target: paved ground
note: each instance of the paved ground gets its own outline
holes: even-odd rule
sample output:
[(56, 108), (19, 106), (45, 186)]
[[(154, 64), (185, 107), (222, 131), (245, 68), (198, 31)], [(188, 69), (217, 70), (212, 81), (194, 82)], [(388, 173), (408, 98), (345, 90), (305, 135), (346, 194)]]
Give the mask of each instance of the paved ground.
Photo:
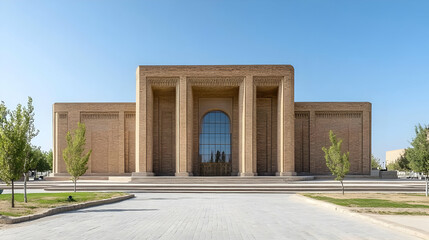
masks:
[(407, 226), (409, 228), (414, 229), (423, 233), (424, 233), (429, 236), (429, 216), (425, 216), (395, 215), (379, 215), (371, 214), (372, 217), (377, 218), (383, 220), (387, 222), (395, 223), (403, 226)]
[(364, 222), (359, 219), (354, 219), (338, 212), (301, 202), (291, 194), (227, 194), (205, 193), (138, 193), (136, 198), (118, 203), (85, 209), (61, 214), (30, 222), (10, 226), (0, 225), (0, 236), (1, 240), (16, 239), (26, 236), (38, 239), (186, 239), (329, 239), (412, 239), (414, 238), (387, 228)]

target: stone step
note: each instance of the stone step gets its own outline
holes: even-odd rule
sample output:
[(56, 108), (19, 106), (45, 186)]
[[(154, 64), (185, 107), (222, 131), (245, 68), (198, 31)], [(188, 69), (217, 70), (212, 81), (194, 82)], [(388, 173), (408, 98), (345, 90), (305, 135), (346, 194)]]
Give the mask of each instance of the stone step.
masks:
[[(99, 180), (97, 181), (105, 180), (109, 180), (109, 176), (83, 176), (79, 177), (79, 180)], [(51, 176), (43, 178), (48, 181), (67, 181), (71, 179), (71, 177), (69, 176)]]
[(276, 176), (266, 176), (244, 177), (137, 177), (133, 176), (131, 179), (131, 183), (162, 184), (230, 184), (265, 184), (280, 183), (278, 184), (294, 181), (307, 181), (315, 179), (313, 176), (284, 176), (280, 177)]
[[(119, 191), (142, 192), (310, 192), (329, 191), (336, 192), (341, 190), (341, 186), (329, 185), (322, 185), (318, 186), (312, 185), (307, 186), (305, 185), (297, 185), (293, 186), (285, 185), (208, 185), (182, 185), (178, 184), (164, 185), (134, 185), (130, 184), (124, 185), (78, 185), (78, 191)], [(374, 192), (424, 192), (424, 186), (420, 185), (415, 186), (345, 186), (346, 191), (355, 191), (359, 192), (363, 191)], [(45, 188), (46, 191), (73, 191), (73, 185), (61, 185), (59, 186), (50, 186)]]

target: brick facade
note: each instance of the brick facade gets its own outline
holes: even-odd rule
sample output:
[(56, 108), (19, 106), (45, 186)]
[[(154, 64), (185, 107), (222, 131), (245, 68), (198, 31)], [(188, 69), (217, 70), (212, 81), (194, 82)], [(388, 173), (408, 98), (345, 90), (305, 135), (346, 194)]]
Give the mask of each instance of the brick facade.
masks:
[(87, 125), (87, 149), (93, 149), (89, 164), (87, 175), (120, 175), (131, 173), (136, 177), (157, 175), (178, 176), (200, 175), (199, 136), (202, 117), (208, 112), (214, 110), (223, 111), (231, 121), (231, 175), (248, 176), (265, 175), (328, 174), (321, 147), (329, 145), (328, 131), (332, 130), (343, 140), (342, 151), (350, 151), (350, 174), (370, 174), (371, 134), (371, 104), (363, 102), (355, 103), (304, 103), (294, 102), (294, 79), (293, 68), (289, 65), (244, 65), (240, 66), (141, 66), (137, 68), (136, 103), (55, 103), (53, 107), (54, 161), (54, 174), (66, 174), (62, 151), (65, 147), (65, 137), (67, 132), (76, 128), (78, 120)]

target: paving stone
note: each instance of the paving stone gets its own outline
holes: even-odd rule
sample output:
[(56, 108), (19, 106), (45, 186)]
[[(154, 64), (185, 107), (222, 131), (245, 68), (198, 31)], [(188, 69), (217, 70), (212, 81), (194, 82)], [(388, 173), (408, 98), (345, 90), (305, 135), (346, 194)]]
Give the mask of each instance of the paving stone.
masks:
[(206, 193), (137, 193), (136, 198), (117, 203), (68, 212), (25, 223), (18, 224), (11, 226), (0, 226), (0, 235), (2, 240), (17, 239), (23, 236), (31, 236), (37, 239), (184, 239), (328, 239), (413, 239), (412, 237), (382, 226), (378, 226), (350, 216), (299, 201), (290, 194), (228, 194)]

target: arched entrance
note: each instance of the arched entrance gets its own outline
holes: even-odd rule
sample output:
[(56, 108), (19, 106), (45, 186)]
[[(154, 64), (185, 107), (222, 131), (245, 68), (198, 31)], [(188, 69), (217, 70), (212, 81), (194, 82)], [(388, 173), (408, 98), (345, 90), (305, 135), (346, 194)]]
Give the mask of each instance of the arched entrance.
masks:
[(216, 110), (206, 113), (202, 119), (200, 128), (199, 147), (200, 173), (201, 176), (231, 176), (231, 132), (230, 119), (224, 112)]

